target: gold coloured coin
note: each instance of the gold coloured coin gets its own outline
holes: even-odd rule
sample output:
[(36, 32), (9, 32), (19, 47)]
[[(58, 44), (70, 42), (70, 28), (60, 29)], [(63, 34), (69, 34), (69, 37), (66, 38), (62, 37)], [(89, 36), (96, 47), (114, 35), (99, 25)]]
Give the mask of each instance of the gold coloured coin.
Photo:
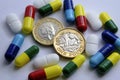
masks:
[(54, 44), (53, 42), (54, 47), (58, 54), (59, 54), (64, 57), (69, 58), (73, 58), (79, 54), (80, 54), (84, 51), (85, 47), (85, 40), (82, 33), (75, 29), (71, 28), (66, 28), (61, 30), (55, 35), (54, 40)]
[(38, 21), (34, 26), (32, 33), (35, 40), (41, 44), (44, 45), (52, 45), (53, 43), (53, 38), (57, 32), (63, 28), (63, 26), (59, 21), (54, 18), (45, 18), (38, 20)]

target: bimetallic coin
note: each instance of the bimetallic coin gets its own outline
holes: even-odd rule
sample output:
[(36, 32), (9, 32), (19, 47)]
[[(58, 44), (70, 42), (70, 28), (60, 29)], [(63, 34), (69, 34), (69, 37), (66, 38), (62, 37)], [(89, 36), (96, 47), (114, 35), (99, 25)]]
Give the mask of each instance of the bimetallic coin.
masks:
[(40, 43), (40, 44), (47, 45), (52, 45), (53, 43), (53, 38), (57, 32), (63, 28), (63, 25), (57, 20), (53, 18), (45, 18), (38, 20), (38, 21), (34, 26), (33, 31), (32, 31), (34, 39)]
[(73, 58), (79, 54), (80, 54), (84, 51), (85, 47), (85, 40), (82, 34), (82, 33), (75, 29), (71, 28), (66, 28), (61, 30), (55, 35), (54, 39), (54, 43), (53, 44), (56, 51), (62, 56), (68, 58)]

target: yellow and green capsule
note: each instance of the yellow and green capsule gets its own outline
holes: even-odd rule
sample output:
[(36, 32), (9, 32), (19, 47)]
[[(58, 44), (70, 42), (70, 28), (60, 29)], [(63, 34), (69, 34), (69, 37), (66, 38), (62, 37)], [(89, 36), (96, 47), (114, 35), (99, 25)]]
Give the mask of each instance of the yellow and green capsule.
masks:
[(111, 69), (113, 65), (114, 65), (119, 61), (120, 57), (119, 53), (115, 52), (114, 52), (109, 56), (108, 57), (108, 58), (101, 63), (98, 67), (97, 72), (98, 70), (98, 73), (103, 75), (104, 74), (108, 71), (110, 70), (110, 67)]
[(85, 56), (81, 55), (77, 55), (77, 56), (64, 67), (63, 70), (62, 70), (65, 77), (69, 77), (73, 72), (83, 64), (86, 59)]
[(41, 16), (45, 16), (57, 11), (61, 8), (62, 4), (62, 1), (60, 0), (55, 0), (46, 5), (38, 9), (39, 12)]
[(99, 17), (104, 27), (104, 29), (108, 30), (114, 33), (118, 31), (118, 28), (114, 22), (110, 17), (108, 14), (109, 13), (103, 12), (102, 12)]
[(39, 48), (35, 45), (34, 45), (28, 49), (21, 54), (15, 58), (15, 66), (17, 67), (21, 67), (28, 63), (39, 51)]

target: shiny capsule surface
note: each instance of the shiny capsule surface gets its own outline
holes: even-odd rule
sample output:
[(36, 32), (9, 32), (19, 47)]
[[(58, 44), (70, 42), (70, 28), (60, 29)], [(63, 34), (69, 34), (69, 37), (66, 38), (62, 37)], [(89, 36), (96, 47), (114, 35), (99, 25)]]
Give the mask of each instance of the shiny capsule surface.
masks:
[(5, 54), (5, 59), (10, 62), (13, 61), (17, 54), (20, 48), (23, 43), (24, 39), (24, 36), (21, 34), (16, 34), (10, 45), (7, 50)]
[(36, 10), (34, 6), (30, 5), (28, 5), (25, 10), (24, 18), (23, 23), (22, 32), (25, 34), (30, 34), (32, 32), (33, 26), (34, 21), (35, 13)]
[(15, 66), (17, 67), (21, 67), (28, 63), (37, 53), (38, 55), (39, 50), (38, 46), (34, 45), (32, 46), (25, 51), (21, 54), (15, 58)]
[(113, 51), (115, 49), (113, 45), (109, 44), (104, 45), (95, 55), (94, 55), (90, 58), (90, 62), (89, 62), (91, 67), (94, 68), (96, 68), (105, 58), (106, 60), (106, 56), (107, 58)]

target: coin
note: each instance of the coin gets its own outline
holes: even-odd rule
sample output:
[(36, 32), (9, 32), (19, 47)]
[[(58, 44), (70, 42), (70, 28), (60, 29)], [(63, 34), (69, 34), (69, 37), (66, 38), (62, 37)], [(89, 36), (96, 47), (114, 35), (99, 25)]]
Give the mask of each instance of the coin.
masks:
[(41, 44), (46, 45), (52, 45), (53, 43), (53, 38), (57, 32), (63, 28), (63, 25), (60, 23), (62, 22), (60, 22), (54, 18), (45, 18), (38, 20), (38, 21), (34, 26), (32, 33), (35, 40)]
[(71, 28), (66, 28), (61, 30), (55, 35), (53, 44), (55, 49), (57, 52), (59, 54), (64, 57), (69, 58), (73, 58), (79, 54), (80, 54), (84, 51), (85, 47), (85, 40), (82, 33), (75, 29)]

